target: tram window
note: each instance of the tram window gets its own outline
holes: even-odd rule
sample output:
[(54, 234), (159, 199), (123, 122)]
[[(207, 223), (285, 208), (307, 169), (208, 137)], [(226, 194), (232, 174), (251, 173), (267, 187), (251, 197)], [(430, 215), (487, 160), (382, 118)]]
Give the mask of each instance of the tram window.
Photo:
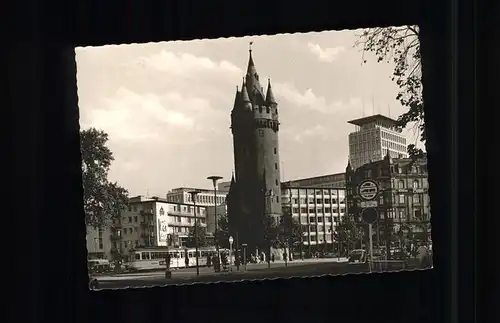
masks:
[(144, 260), (148, 260), (150, 259), (150, 255), (149, 252), (143, 252), (142, 255), (142, 259)]
[(141, 259), (141, 255), (138, 253), (136, 253), (135, 256), (135, 260), (140, 260)]
[(181, 258), (185, 257), (185, 253), (184, 252), (180, 252), (180, 256)]
[(193, 253), (192, 252), (188, 252), (188, 256), (189, 258), (193, 257)]

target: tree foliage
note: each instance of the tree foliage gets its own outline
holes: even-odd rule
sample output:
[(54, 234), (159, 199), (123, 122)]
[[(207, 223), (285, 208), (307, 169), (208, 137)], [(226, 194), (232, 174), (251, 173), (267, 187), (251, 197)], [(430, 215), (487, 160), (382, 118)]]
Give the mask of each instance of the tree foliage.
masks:
[(119, 216), (122, 210), (126, 208), (128, 201), (128, 192), (117, 183), (108, 181), (108, 174), (111, 164), (114, 159), (111, 150), (107, 147), (108, 135), (103, 131), (93, 128), (80, 131), (80, 142), (82, 161), (82, 178), (84, 193), (84, 208), (87, 225), (95, 227), (107, 227), (111, 219)]
[(362, 227), (361, 229), (352, 216), (345, 216), (342, 222), (335, 227), (334, 236), (335, 241), (343, 243), (349, 246), (353, 246), (359, 241), (363, 238), (364, 233)]
[[(424, 105), (422, 95), (422, 86), (421, 73), (422, 69), (419, 36), (419, 30), (417, 26), (403, 26), (399, 27), (373, 28), (365, 29), (359, 36), (354, 45), (363, 49), (363, 63), (367, 62), (364, 53), (369, 52), (374, 53), (378, 62), (394, 62), (395, 66), (393, 72), (392, 79), (399, 87), (399, 92), (395, 98), (403, 105), (409, 110), (398, 117), (397, 124), (398, 128), (405, 128), (409, 123), (414, 123), (420, 132), (420, 140), (425, 143), (426, 137), (424, 115)], [(408, 152), (410, 156), (417, 155), (421, 156), (423, 153), (421, 149), (416, 148), (414, 144), (408, 145)]]
[(188, 237), (186, 242), (186, 246), (189, 248), (194, 248), (196, 245), (196, 240), (198, 243), (198, 248), (210, 246), (207, 237), (206, 227), (202, 227), (198, 221), (198, 225), (196, 230), (194, 226), (189, 229)]
[(219, 246), (226, 248), (229, 248), (229, 224), (227, 214), (222, 214), (218, 216), (218, 220), (217, 237), (217, 241), (219, 242)]
[(298, 221), (289, 216), (284, 215), (281, 219), (283, 220), (278, 220), (274, 217), (270, 216), (266, 217), (264, 225), (265, 229), (265, 238), (271, 246), (277, 248), (281, 248), (287, 246), (292, 246), (297, 244), (301, 242), (303, 238), (303, 232), (302, 227)]

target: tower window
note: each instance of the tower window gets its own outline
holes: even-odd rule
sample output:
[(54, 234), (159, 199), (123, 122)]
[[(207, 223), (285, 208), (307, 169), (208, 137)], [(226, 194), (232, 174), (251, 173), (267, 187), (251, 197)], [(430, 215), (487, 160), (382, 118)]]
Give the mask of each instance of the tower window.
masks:
[(277, 186), (278, 184), (278, 180), (276, 178), (275, 183)]
[(266, 112), (269, 113), (270, 113), (270, 108), (268, 107), (266, 107)]
[(259, 113), (262, 113), (262, 106), (259, 106)]
[(277, 195), (276, 199), (276, 203), (279, 203), (279, 197)]
[(278, 164), (276, 162), (275, 164), (275, 168), (277, 171), (278, 167)]
[(277, 148), (275, 146), (274, 150), (274, 154), (277, 154)]

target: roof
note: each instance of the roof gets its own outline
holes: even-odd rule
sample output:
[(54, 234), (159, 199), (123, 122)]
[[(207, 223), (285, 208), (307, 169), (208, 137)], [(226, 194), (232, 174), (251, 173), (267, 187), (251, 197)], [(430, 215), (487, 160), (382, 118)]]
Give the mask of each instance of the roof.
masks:
[(389, 122), (394, 124), (397, 122), (396, 120), (386, 116), (379, 114), (375, 114), (377, 115), (374, 115), (348, 121), (349, 124), (354, 124), (352, 125), (360, 126), (377, 121), (382, 121)]

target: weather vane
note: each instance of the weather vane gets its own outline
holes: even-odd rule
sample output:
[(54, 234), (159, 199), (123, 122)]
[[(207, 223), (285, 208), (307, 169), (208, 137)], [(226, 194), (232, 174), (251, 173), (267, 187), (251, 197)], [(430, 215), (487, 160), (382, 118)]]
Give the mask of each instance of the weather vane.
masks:
[(252, 47), (253, 41), (250, 41), (249, 44), (249, 51), (251, 52), (252, 51)]

